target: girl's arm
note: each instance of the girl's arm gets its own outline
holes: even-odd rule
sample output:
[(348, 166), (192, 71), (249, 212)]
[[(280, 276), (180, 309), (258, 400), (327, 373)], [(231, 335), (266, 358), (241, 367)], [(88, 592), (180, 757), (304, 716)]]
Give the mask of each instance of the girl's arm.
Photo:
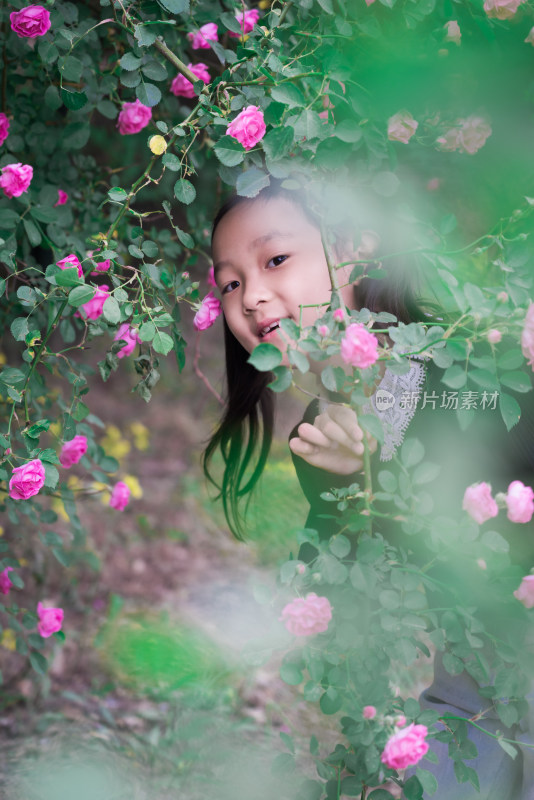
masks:
[[(298, 428), (298, 436), (290, 439), (289, 444), (291, 451), (313, 466), (340, 475), (350, 475), (363, 469), (364, 432), (359, 425), (356, 413), (349, 407), (331, 404), (322, 413), (315, 417), (313, 424), (303, 422)], [(371, 453), (377, 449), (377, 440), (366, 434)]]

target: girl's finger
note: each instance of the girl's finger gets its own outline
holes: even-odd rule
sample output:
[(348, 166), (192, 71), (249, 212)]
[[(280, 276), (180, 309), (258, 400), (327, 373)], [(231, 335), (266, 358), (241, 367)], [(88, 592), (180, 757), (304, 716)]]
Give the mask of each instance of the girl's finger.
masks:
[(302, 423), (298, 428), (298, 434), (300, 439), (314, 445), (321, 447), (327, 447), (331, 446), (331, 441), (323, 432), (314, 425), (307, 423)]
[(326, 413), (341, 427), (345, 430), (348, 435), (356, 442), (361, 442), (363, 439), (363, 431), (359, 425), (358, 422), (357, 416), (354, 410), (346, 406), (334, 405), (330, 405), (327, 409)]
[(315, 418), (314, 427), (318, 428), (329, 440), (345, 447), (359, 455), (363, 454), (363, 443), (357, 442), (348, 435), (345, 429), (332, 420), (329, 415), (326, 413)]
[(317, 446), (305, 441), (298, 437), (296, 437), (289, 440), (289, 444), (290, 448), (295, 455), (306, 456), (312, 456), (316, 454), (319, 449)]

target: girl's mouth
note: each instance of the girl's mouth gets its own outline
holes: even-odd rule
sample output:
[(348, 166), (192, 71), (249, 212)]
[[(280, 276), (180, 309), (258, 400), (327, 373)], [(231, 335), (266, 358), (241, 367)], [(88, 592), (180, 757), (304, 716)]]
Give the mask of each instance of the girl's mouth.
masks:
[(258, 333), (259, 339), (263, 339), (271, 333), (279, 328), (279, 321), (271, 321), (259, 329)]

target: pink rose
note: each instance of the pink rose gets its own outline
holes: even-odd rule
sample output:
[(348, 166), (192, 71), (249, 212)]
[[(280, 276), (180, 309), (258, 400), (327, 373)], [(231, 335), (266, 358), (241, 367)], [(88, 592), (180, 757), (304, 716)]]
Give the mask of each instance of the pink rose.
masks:
[(374, 4), (375, 0), (365, 0), (366, 4), (369, 7), (373, 2)]
[(109, 270), (111, 266), (111, 259), (106, 259), (96, 263), (95, 269), (89, 274), (93, 275), (97, 275), (101, 273), (105, 272)]
[(521, 481), (517, 480), (510, 483), (505, 500), (508, 509), (507, 516), (510, 521), (518, 523), (526, 523), (530, 522), (534, 513), (534, 492), (532, 488), (524, 485)]
[(445, 24), (446, 33), (445, 40), (452, 42), (459, 45), (461, 41), (461, 31), (458, 22), (455, 20), (449, 21)]
[(0, 186), (8, 198), (17, 197), (21, 195), (27, 191), (30, 185), (33, 175), (33, 169), (30, 165), (26, 165), (19, 162), (14, 164), (9, 164), (3, 167), (0, 179)]
[(258, 106), (251, 105), (243, 109), (232, 122), (228, 125), (226, 133), (231, 136), (237, 139), (243, 146), (247, 150), (251, 149), (262, 139), (265, 134), (266, 130), (263, 113)]
[(436, 177), (434, 177), (429, 180), (426, 185), (426, 190), (432, 192), (437, 191), (440, 187), (440, 179)]
[(115, 509), (121, 511), (128, 505), (130, 494), (130, 489), (123, 481), (118, 481), (113, 488), (109, 502), (110, 507)]
[(475, 115), (472, 115), (462, 121), (462, 125), (459, 132), (458, 143), (459, 152), (473, 154), (483, 147), (487, 139), (492, 134), (492, 129), (488, 122), (484, 119)]
[(530, 366), (534, 369), (534, 303), (531, 302), (527, 311), (521, 336), (521, 344), (522, 352)]
[(59, 457), (60, 462), (63, 467), (67, 469), (78, 463), (86, 452), (87, 450), (87, 437), (83, 435), (76, 435), (73, 439), (63, 444)]
[(381, 757), (381, 760), (388, 768), (398, 770), (417, 764), (422, 757), (427, 753), (429, 746), (425, 739), (429, 729), (424, 725), (416, 725), (412, 723), (407, 727), (402, 729), (393, 734), (388, 740)]
[[(259, 18), (259, 11), (255, 9), (244, 10), (240, 10), (236, 12), (235, 16), (241, 27), (242, 33), (241, 35), (245, 35), (252, 31)], [(229, 37), (240, 38), (239, 34), (229, 31)]]
[(63, 205), (67, 203), (69, 196), (64, 190), (60, 189), (58, 189), (58, 199), (54, 206), (55, 207)]
[(524, 41), (526, 43), (528, 43), (534, 45), (534, 26), (529, 32), (529, 33)]
[(373, 719), (376, 715), (377, 712), (375, 707), (371, 705), (368, 705), (363, 708), (362, 717), (367, 720)]
[[(181, 73), (172, 80), (170, 91), (177, 96), (182, 96), (188, 98), (192, 98), (196, 96), (193, 86), (193, 83), (186, 78)], [(197, 77), (205, 83), (209, 83), (211, 79), (206, 65), (201, 62), (197, 64), (188, 63), (188, 67)]]
[(436, 140), (442, 150), (451, 151), (456, 150), (461, 153), (473, 155), (484, 146), (487, 139), (492, 133), (492, 129), (488, 122), (483, 118), (475, 115), (472, 115), (467, 118), (457, 120), (455, 127), (450, 129)]
[(207, 284), (211, 286), (216, 287), (216, 283), (214, 275), (214, 266), (212, 265), (209, 269), (207, 279)]
[(62, 269), (67, 269), (75, 267), (77, 268), (79, 277), (82, 278), (84, 277), (83, 270), (82, 266), (79, 260), (75, 254), (69, 254), (69, 255), (55, 263)]
[(307, 594), (306, 598), (297, 598), (289, 603), (283, 608), (280, 620), (285, 622), (285, 625), (289, 632), (296, 636), (308, 636), (321, 633), (327, 630), (329, 622), (332, 618), (332, 610), (329, 600), (325, 597), (318, 597), (314, 592)]
[(508, 300), (508, 294), (504, 291), (502, 291), (497, 294), (497, 301), (501, 303), (506, 303)]
[(395, 726), (398, 727), (403, 727), (405, 726), (407, 721), (405, 716), (403, 715), (399, 715), (395, 721)]
[(211, 290), (204, 298), (193, 320), (193, 324), (196, 330), (202, 331), (212, 326), (222, 310), (220, 301), (215, 296)]
[(10, 12), (11, 29), (21, 38), (31, 38), (45, 35), (51, 25), (49, 11), (40, 5), (30, 5), (17, 12)]
[(343, 309), (342, 308), (338, 308), (334, 311), (333, 315), (333, 319), (338, 322), (342, 324), (345, 320), (345, 313)]
[(114, 341), (122, 340), (126, 340), (126, 345), (119, 350), (116, 354), (118, 358), (122, 358), (131, 354), (140, 340), (137, 331), (129, 326), (128, 323), (122, 323), (114, 337)]
[(192, 49), (209, 49), (210, 47), (209, 41), (218, 41), (218, 29), (216, 23), (206, 23), (205, 25), (201, 26), (198, 32), (188, 32), (187, 37), (191, 43)]
[(81, 305), (81, 310), (83, 310), (85, 317), (90, 320), (94, 320), (102, 316), (104, 303), (110, 295), (109, 288), (107, 285), (103, 285), (98, 287), (95, 294), (91, 300), (86, 303)]
[(40, 601), (37, 606), (37, 611), (39, 618), (38, 626), (37, 626), (39, 634), (44, 638), (49, 638), (52, 634), (61, 630), (64, 614), (63, 608), (55, 608), (53, 607), (45, 608)]
[(152, 117), (152, 111), (150, 107), (146, 106), (137, 99), (135, 102), (125, 102), (119, 114), (117, 125), (119, 129), (120, 135), (136, 134), (148, 125)]
[(404, 110), (398, 112), (388, 120), (388, 139), (392, 141), (398, 141), (407, 144), (410, 139), (415, 133), (418, 127), (418, 123), (409, 112)]
[(519, 587), (513, 594), (519, 602), (521, 602), (527, 609), (534, 608), (534, 575), (528, 575), (523, 578)]
[(19, 500), (25, 500), (37, 494), (43, 486), (45, 481), (45, 472), (44, 467), (40, 459), (34, 459), (19, 467), (13, 469), (13, 473), (9, 483), (9, 495), (12, 499)]
[(8, 595), (10, 590), (13, 585), (9, 577), (9, 572), (14, 569), (8, 565), (0, 574), (0, 592), (5, 595)]
[(491, 495), (491, 487), (486, 481), (470, 486), (465, 490), (462, 507), (478, 524), (482, 524), (489, 519), (498, 515), (498, 507), (496, 502)]
[(318, 328), (318, 332), (321, 337), (327, 337), (329, 333), (329, 329), (327, 325), (320, 325)]
[(497, 329), (490, 329), (487, 334), (487, 338), (488, 342), (492, 344), (496, 344), (500, 342), (502, 338), (502, 332)]
[(375, 363), (378, 358), (378, 341), (375, 335), (369, 332), (362, 323), (353, 323), (347, 327), (341, 342), (341, 357), (344, 362), (358, 368), (362, 369), (366, 368)]
[(5, 114), (0, 112), (0, 146), (6, 140), (8, 136), (8, 132), (10, 125), (9, 119)]
[(489, 17), (496, 18), (502, 20), (511, 19), (515, 14), (520, 4), (526, 0), (485, 0), (483, 8)]

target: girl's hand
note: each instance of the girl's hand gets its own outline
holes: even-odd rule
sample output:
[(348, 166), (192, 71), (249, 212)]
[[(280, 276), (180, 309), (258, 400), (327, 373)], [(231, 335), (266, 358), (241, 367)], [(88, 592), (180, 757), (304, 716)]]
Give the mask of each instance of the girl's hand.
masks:
[[(310, 464), (326, 471), (342, 475), (349, 475), (362, 469), (364, 448), (363, 440), (364, 432), (359, 426), (356, 413), (349, 407), (337, 405), (329, 405), (324, 412), (316, 417), (313, 424), (303, 423), (298, 427), (298, 436), (289, 441), (290, 450)], [(378, 443), (370, 434), (366, 434), (368, 445), (371, 453), (375, 452)]]

